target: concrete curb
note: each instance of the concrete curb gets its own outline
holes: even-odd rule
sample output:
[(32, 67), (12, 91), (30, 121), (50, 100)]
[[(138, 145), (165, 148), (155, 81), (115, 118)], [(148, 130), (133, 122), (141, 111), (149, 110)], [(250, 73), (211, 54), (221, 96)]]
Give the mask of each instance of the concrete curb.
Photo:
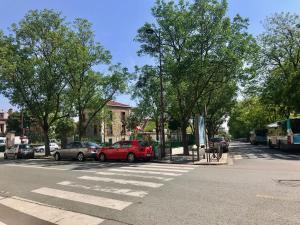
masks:
[(213, 166), (222, 165), (227, 165), (228, 163), (228, 157), (229, 159), (228, 153), (223, 153), (221, 160), (218, 162), (215, 161), (211, 162), (207, 162), (206, 159), (202, 159), (201, 161), (194, 161), (194, 162), (190, 160), (170, 161), (172, 160), (156, 160), (150, 161), (155, 163), (170, 164), (180, 164), (197, 165), (215, 165)]

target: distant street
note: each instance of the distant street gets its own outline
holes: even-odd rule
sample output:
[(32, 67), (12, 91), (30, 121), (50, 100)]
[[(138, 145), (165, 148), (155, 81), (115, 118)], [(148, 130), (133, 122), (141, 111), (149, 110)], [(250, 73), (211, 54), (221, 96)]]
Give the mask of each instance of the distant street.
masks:
[(177, 164), (141, 163), (110, 162), (102, 163), (94, 161), (88, 161), (80, 163), (76, 161), (30, 160), (4, 160), (0, 157), (0, 224), (15, 225), (42, 225), (59, 224), (68, 225), (85, 224), (122, 225), (126, 224), (145, 225), (183, 225), (217, 225), (293, 225), (300, 224), (300, 154), (284, 153), (277, 150), (270, 150), (265, 146), (252, 146), (247, 143), (231, 142), (229, 165), (217, 166), (198, 166)]

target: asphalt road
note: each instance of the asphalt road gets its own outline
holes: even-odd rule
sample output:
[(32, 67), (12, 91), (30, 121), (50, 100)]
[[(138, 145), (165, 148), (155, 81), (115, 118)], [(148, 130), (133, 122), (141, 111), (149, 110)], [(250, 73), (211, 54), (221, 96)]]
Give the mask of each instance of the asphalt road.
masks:
[(281, 152), (277, 150), (270, 150), (264, 146), (254, 146), (244, 143), (231, 143), (229, 165), (217, 166), (204, 166), (159, 164), (155, 163), (141, 163), (131, 164), (119, 162), (112, 162), (102, 163), (91, 161), (81, 163), (74, 161), (32, 160), (4, 160), (0, 157), (0, 225), (46, 225), (50, 224), (73, 225), (92, 225), (96, 224), (111, 225), (133, 224), (138, 225), (197, 225), (201, 224), (206, 225), (279, 225), (300, 224), (300, 154)]

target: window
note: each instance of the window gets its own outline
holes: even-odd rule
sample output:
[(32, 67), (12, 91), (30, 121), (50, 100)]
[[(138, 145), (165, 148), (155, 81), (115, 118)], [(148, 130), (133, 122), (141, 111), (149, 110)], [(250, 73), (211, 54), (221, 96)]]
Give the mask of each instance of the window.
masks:
[(294, 134), (296, 133), (300, 133), (300, 119), (292, 119), (290, 120), (291, 124), (291, 128)]
[(125, 141), (123, 142), (122, 143), (122, 148), (131, 148), (132, 147), (132, 143), (129, 141)]
[(117, 143), (115, 143), (111, 146), (115, 149), (121, 148), (120, 147), (120, 143), (118, 141)]
[(4, 124), (0, 124), (0, 133), (4, 133)]
[(121, 112), (121, 120), (122, 122), (125, 121), (125, 112)]
[(112, 111), (109, 111), (109, 118), (112, 122), (113, 118), (113, 114)]
[(83, 145), (79, 142), (73, 142), (72, 147), (73, 148), (81, 148), (82, 146)]
[(124, 125), (122, 125), (121, 135), (125, 135), (126, 133), (126, 126)]
[(3, 119), (4, 117), (4, 113), (0, 113), (0, 119)]
[(113, 129), (112, 125), (108, 125), (107, 130), (107, 135), (108, 135), (112, 136), (113, 134)]

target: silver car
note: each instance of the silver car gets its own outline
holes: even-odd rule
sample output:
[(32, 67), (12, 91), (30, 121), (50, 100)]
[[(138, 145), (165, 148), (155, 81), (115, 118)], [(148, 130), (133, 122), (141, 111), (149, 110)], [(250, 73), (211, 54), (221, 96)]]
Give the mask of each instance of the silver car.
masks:
[(67, 145), (66, 148), (55, 150), (53, 153), (54, 159), (57, 161), (63, 159), (76, 159), (80, 161), (84, 161), (85, 159), (90, 158), (96, 159), (97, 152), (100, 150), (100, 146), (92, 142), (72, 142)]
[(6, 149), (4, 153), (4, 159), (12, 158), (14, 159), (19, 158), (17, 159), (24, 158), (34, 158), (34, 150), (30, 145), (26, 144), (18, 144), (13, 147), (9, 148)]

